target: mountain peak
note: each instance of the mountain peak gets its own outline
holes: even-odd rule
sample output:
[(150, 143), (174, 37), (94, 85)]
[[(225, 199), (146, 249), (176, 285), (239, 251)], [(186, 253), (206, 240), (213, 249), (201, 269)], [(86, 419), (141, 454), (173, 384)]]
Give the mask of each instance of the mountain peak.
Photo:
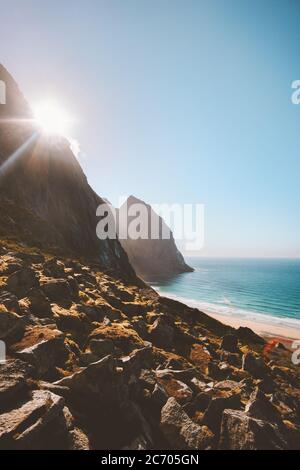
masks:
[(15, 118), (13, 119), (22, 118), (32, 118), (32, 112), (28, 103), (24, 97), (18, 86), (16, 82), (12, 76), (4, 66), (0, 62), (0, 79), (5, 85), (6, 104), (0, 104), (0, 118)]
[(2, 218), (6, 223), (0, 226), (0, 235), (7, 237), (18, 237), (19, 241), (57, 250), (66, 254), (72, 253), (79, 257), (87, 259), (99, 264), (104, 269), (111, 269), (135, 278), (134, 272), (118, 240), (98, 240), (96, 233), (97, 220), (96, 209), (103, 201), (91, 188), (81, 167), (70, 148), (69, 142), (64, 137), (47, 138), (40, 134), (34, 123), (30, 120), (31, 112), (29, 106), (11, 75), (1, 65), (0, 80), (6, 81), (7, 105), (0, 105), (3, 110), (0, 116), (3, 120), (0, 127), (0, 211)]
[[(134, 196), (132, 194), (119, 209), (121, 211), (128, 210), (132, 205), (137, 204), (141, 205), (146, 208), (146, 220), (144, 220), (142, 210), (139, 215), (147, 228), (148, 238), (144, 239), (140, 238), (136, 239), (120, 239), (121, 244), (127, 253), (130, 261), (137, 273), (146, 278), (153, 275), (170, 274), (175, 274), (193, 271), (193, 269), (186, 264), (182, 255), (176, 245), (172, 232), (163, 219), (159, 215), (155, 213), (150, 205)], [(159, 235), (158, 239), (151, 239), (151, 223), (155, 223), (155, 227), (159, 227)], [(128, 216), (119, 220), (119, 224), (126, 220), (128, 226), (133, 218)], [(162, 236), (162, 229), (165, 233), (169, 233), (169, 238), (165, 240)], [(119, 233), (124, 233), (124, 227), (119, 227)]]

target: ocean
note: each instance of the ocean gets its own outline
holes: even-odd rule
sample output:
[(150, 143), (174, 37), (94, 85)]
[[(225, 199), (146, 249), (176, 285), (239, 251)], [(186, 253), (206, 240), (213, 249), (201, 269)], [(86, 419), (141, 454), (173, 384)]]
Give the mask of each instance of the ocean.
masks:
[(170, 277), (154, 277), (146, 280), (161, 294), (182, 301), (191, 306), (207, 312), (258, 322), (271, 323), (300, 330), (300, 259), (266, 259), (208, 258), (192, 257), (186, 259), (187, 263), (195, 268), (194, 272), (181, 274)]

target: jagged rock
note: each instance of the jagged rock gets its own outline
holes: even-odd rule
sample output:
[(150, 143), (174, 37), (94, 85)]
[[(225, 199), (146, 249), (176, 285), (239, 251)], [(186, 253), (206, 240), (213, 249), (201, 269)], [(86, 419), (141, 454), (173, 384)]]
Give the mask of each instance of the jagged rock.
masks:
[(77, 280), (72, 276), (68, 276), (67, 279), (71, 292), (72, 299), (77, 300), (79, 296), (79, 286)]
[(243, 355), (242, 366), (243, 370), (244, 370), (250, 373), (253, 377), (258, 378), (262, 378), (266, 377), (268, 370), (262, 357), (256, 357), (253, 353), (249, 352)]
[(25, 330), (25, 322), (24, 317), (20, 316), (15, 313), (0, 309), (0, 340), (4, 341), (9, 344), (22, 338)]
[(63, 278), (65, 277), (65, 273), (64, 264), (60, 261), (54, 258), (52, 258), (44, 263), (43, 266), (44, 275), (47, 277)]
[(246, 327), (240, 327), (236, 330), (236, 334), (241, 341), (248, 344), (254, 344), (263, 345), (265, 344), (265, 340), (254, 332), (250, 328)]
[(286, 440), (287, 438), (288, 445), (288, 449), (291, 450), (299, 450), (300, 434), (300, 426), (287, 420), (285, 420), (283, 424), (284, 424), (284, 433)]
[(53, 305), (52, 310), (54, 314), (54, 319), (58, 328), (63, 331), (69, 331), (75, 332), (80, 335), (86, 335), (90, 333), (91, 329), (91, 322), (86, 318), (84, 314), (78, 312), (74, 309), (66, 309), (62, 307), (57, 305)]
[(248, 416), (245, 412), (231, 409), (226, 409), (223, 413), (219, 445), (219, 449), (234, 450), (278, 450), (287, 449), (287, 445), (286, 441), (280, 432), (278, 426), (274, 424)]
[(52, 383), (40, 380), (37, 383), (38, 389), (43, 390), (47, 390), (57, 395), (61, 396), (65, 398), (68, 398), (70, 394), (70, 391), (68, 387), (67, 387), (56, 385)]
[(90, 442), (88, 437), (82, 430), (77, 427), (75, 427), (75, 428), (69, 431), (69, 449), (72, 450), (90, 450), (91, 448)]
[(225, 380), (217, 383), (214, 386), (215, 389), (224, 390), (234, 392), (240, 391), (241, 387), (242, 387), (241, 384), (235, 381), (231, 380)]
[(208, 363), (208, 375), (214, 379), (220, 381), (220, 380), (224, 380), (230, 377), (232, 372), (233, 372), (233, 367), (228, 364), (229, 363), (223, 362), (218, 362), (212, 361)]
[(151, 397), (154, 403), (161, 409), (166, 403), (169, 397), (165, 390), (161, 385), (156, 383), (153, 391)]
[(121, 363), (122, 367), (131, 373), (139, 375), (141, 369), (146, 368), (151, 368), (153, 365), (153, 350), (151, 344), (146, 344), (146, 347), (140, 348), (133, 351), (127, 356), (121, 358)]
[(234, 394), (224, 397), (220, 396), (212, 397), (204, 414), (202, 421), (202, 423), (208, 426), (213, 432), (217, 434), (220, 430), (221, 423), (222, 419), (222, 415), (223, 411), (227, 408), (236, 409), (241, 409), (240, 393), (232, 393)]
[(44, 327), (34, 327), (27, 331), (22, 341), (14, 346), (14, 350), (17, 357), (24, 361), (29, 363), (34, 366), (38, 376), (44, 376), (51, 373), (54, 367), (57, 366), (62, 365), (66, 359), (68, 352), (64, 343), (64, 336), (61, 331)]
[(115, 348), (113, 341), (108, 339), (92, 339), (89, 344), (90, 349), (92, 353), (96, 356), (101, 357), (108, 355), (114, 352)]
[(72, 293), (68, 281), (64, 279), (57, 279), (43, 278), (41, 281), (41, 288), (48, 299), (53, 302), (65, 301), (69, 301), (72, 297)]
[(139, 380), (141, 383), (143, 387), (152, 392), (153, 391), (156, 384), (156, 378), (155, 374), (152, 370), (146, 369), (142, 369), (139, 376)]
[(21, 314), (21, 312), (19, 304), (18, 299), (14, 294), (5, 291), (1, 293), (0, 294), (0, 304), (4, 305), (8, 311), (15, 312), (13, 313)]
[(29, 301), (30, 309), (31, 313), (38, 317), (45, 318), (50, 317), (52, 314), (51, 306), (50, 303), (45, 295), (41, 289), (37, 288), (32, 288), (28, 293), (27, 297)]
[(85, 366), (89, 366), (88, 365), (98, 361), (100, 357), (90, 352), (84, 352), (86, 353), (81, 353), (80, 358), (81, 365)]
[(11, 402), (15, 401), (22, 395), (24, 395), (27, 388), (27, 384), (26, 381), (32, 373), (32, 367), (26, 363), (23, 362), (17, 359), (10, 359), (4, 363), (0, 363), (0, 407), (3, 407), (7, 402)]
[(149, 335), (150, 341), (154, 343), (157, 347), (168, 348), (172, 345), (174, 338), (174, 327), (168, 323), (161, 317), (154, 321), (154, 322), (149, 328)]
[(196, 392), (202, 392), (207, 389), (207, 383), (202, 380), (200, 380), (196, 377), (193, 377), (190, 382), (192, 387), (193, 387)]
[(104, 302), (100, 303), (98, 298), (98, 303), (95, 305), (78, 305), (77, 308), (78, 311), (84, 313), (92, 321), (102, 322), (105, 317), (112, 321), (117, 320), (121, 320), (122, 316), (121, 312), (108, 304), (108, 303)]
[(223, 335), (221, 346), (221, 348), (229, 352), (234, 353), (238, 352), (238, 338), (236, 335), (232, 334), (228, 334), (224, 336)]
[(211, 359), (211, 355), (208, 350), (204, 345), (198, 344), (194, 344), (191, 349), (189, 358), (205, 375), (208, 371), (208, 367), (210, 363)]
[(222, 351), (221, 356), (220, 354), (220, 359), (222, 362), (226, 362), (230, 365), (240, 368), (242, 367), (242, 358), (240, 354), (238, 353), (231, 353), (227, 351)]
[(20, 299), (26, 296), (30, 289), (34, 287), (39, 287), (39, 281), (35, 272), (35, 271), (30, 268), (25, 268), (15, 272), (8, 277), (7, 282), (7, 286), (8, 290), (14, 294)]
[(130, 327), (127, 323), (120, 323), (109, 324), (101, 326), (93, 331), (89, 337), (89, 341), (93, 339), (109, 339), (113, 341), (116, 347), (120, 349), (126, 354), (130, 353), (135, 349), (144, 347), (145, 345), (144, 341), (140, 337), (137, 332)]
[(9, 255), (4, 255), (0, 260), (0, 276), (7, 276), (21, 269), (23, 265), (23, 263), (19, 260), (14, 257)]
[(169, 397), (174, 397), (179, 404), (184, 404), (192, 400), (193, 396), (193, 392), (191, 388), (183, 382), (174, 378), (172, 377), (167, 377), (158, 379), (160, 384), (166, 391)]
[(214, 437), (211, 431), (205, 426), (200, 426), (194, 423), (189, 417), (178, 403), (175, 398), (171, 397), (163, 407), (161, 413), (161, 429), (165, 437), (169, 443), (172, 449), (193, 450), (201, 450), (210, 448), (212, 446), (213, 438)]
[(279, 412), (276, 408), (259, 388), (256, 389), (251, 395), (250, 399), (247, 404), (245, 408), (246, 413), (250, 416), (263, 420), (267, 421), (280, 423), (282, 420)]
[[(79, 400), (82, 407), (92, 408), (96, 405), (95, 400), (98, 402), (97, 406), (105, 407), (110, 401), (118, 400), (122, 401), (121, 395), (122, 391), (122, 387), (117, 391), (117, 385), (119, 381), (120, 375), (116, 372), (114, 359), (110, 356), (106, 356), (97, 362), (93, 363), (69, 376), (65, 377), (54, 383), (56, 385), (64, 386), (69, 388), (75, 399)], [(125, 385), (124, 390), (125, 391), (127, 387)]]
[(55, 448), (59, 441), (63, 444), (62, 438), (67, 438), (67, 430), (66, 426), (61, 426), (64, 421), (63, 409), (64, 405), (64, 399), (48, 391), (42, 391), (33, 391), (31, 399), (19, 407), (1, 415), (0, 416), (0, 448), (5, 449), (36, 449)]

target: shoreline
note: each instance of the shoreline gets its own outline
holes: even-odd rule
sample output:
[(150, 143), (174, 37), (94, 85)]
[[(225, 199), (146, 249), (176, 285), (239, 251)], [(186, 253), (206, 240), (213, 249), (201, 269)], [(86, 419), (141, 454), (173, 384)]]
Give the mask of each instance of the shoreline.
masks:
[[(215, 311), (209, 308), (202, 306), (202, 302), (174, 295), (172, 293), (162, 292), (152, 286), (159, 294), (173, 299), (182, 302), (190, 307), (195, 308), (223, 323), (234, 328), (247, 327), (254, 331), (268, 341), (275, 339), (281, 342), (286, 346), (290, 347), (294, 340), (300, 340), (300, 320), (298, 320), (299, 324), (299, 327), (291, 325), (277, 324), (270, 315), (270, 321), (267, 314), (261, 314), (253, 312), (249, 312), (249, 315), (255, 315), (259, 318), (247, 318), (245, 314), (240, 316), (236, 314), (225, 313), (223, 314), (218, 311)], [(274, 317), (275, 320), (284, 320)], [(215, 305), (216, 310), (219, 308)], [(289, 320), (287, 317), (287, 323)]]
[(300, 331), (298, 335), (294, 328), (288, 327), (275, 325), (271, 323), (255, 322), (254, 320), (240, 319), (210, 312), (211, 311), (205, 311), (206, 314), (225, 324), (235, 328), (243, 327), (247, 327), (254, 331), (268, 341), (275, 339), (284, 344), (285, 346), (290, 347), (293, 342), (300, 339)]

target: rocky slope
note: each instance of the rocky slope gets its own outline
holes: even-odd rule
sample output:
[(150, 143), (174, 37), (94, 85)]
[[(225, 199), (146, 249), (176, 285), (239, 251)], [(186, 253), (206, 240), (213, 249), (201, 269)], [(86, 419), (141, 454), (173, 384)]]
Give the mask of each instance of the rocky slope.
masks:
[(103, 268), (120, 271), (129, 276), (134, 277), (134, 272), (123, 249), (117, 240), (106, 240), (102, 241), (97, 238), (95, 228), (98, 221), (96, 217), (96, 209), (103, 201), (90, 187), (85, 176), (66, 139), (58, 137), (47, 137), (40, 133), (32, 118), (30, 109), (12, 77), (4, 68), (0, 65), (0, 79), (5, 81), (7, 89), (7, 105), (0, 105), (0, 214), (1, 218), (0, 235), (4, 237), (16, 237), (35, 245), (51, 247), (63, 253), (69, 252), (99, 262)]
[(74, 259), (59, 258), (3, 242), (0, 249), (0, 338), (7, 345), (7, 361), (0, 365), (0, 449), (280, 449), (300, 448), (300, 371), (291, 364), (289, 352), (280, 346), (268, 354), (263, 354), (264, 340), (246, 328), (233, 330), (197, 310), (158, 295), (150, 288), (142, 288), (106, 274), (96, 265), (84, 264)]
[[(137, 204), (141, 207), (145, 208), (146, 217), (144, 219), (148, 227), (148, 238), (144, 239), (140, 238), (136, 239), (129, 238), (125, 239), (120, 238), (120, 242), (128, 255), (130, 262), (138, 274), (146, 278), (154, 275), (170, 275), (194, 271), (191, 267), (186, 264), (182, 255), (177, 248), (175, 242), (172, 232), (167, 226), (162, 218), (154, 212), (151, 206), (131, 195), (120, 209), (119, 213), (123, 212), (126, 216), (133, 205)], [(122, 220), (126, 220), (125, 229), (126, 234), (126, 229), (135, 218), (135, 216), (122, 217), (119, 227), (119, 232), (123, 227)], [(153, 223), (155, 227), (159, 227), (159, 239), (151, 239), (151, 229)], [(162, 233), (170, 234), (168, 239), (163, 239)]]
[[(104, 243), (95, 239), (94, 209), (100, 198), (91, 190), (81, 169), (63, 140), (53, 142), (37, 141), (9, 166), (0, 167), (0, 352), (6, 347), (6, 361), (0, 363), (0, 449), (292, 449), (300, 447), (300, 369), (292, 365), (290, 352), (281, 347), (268, 352), (263, 339), (246, 328), (235, 330), (192, 308), (160, 296), (136, 278), (125, 254), (117, 241)], [(34, 132), (33, 122), (21, 123), (0, 121), (0, 148), (2, 163)], [(19, 110), (20, 119), (28, 109), (14, 82), (9, 81), (11, 117)]]

